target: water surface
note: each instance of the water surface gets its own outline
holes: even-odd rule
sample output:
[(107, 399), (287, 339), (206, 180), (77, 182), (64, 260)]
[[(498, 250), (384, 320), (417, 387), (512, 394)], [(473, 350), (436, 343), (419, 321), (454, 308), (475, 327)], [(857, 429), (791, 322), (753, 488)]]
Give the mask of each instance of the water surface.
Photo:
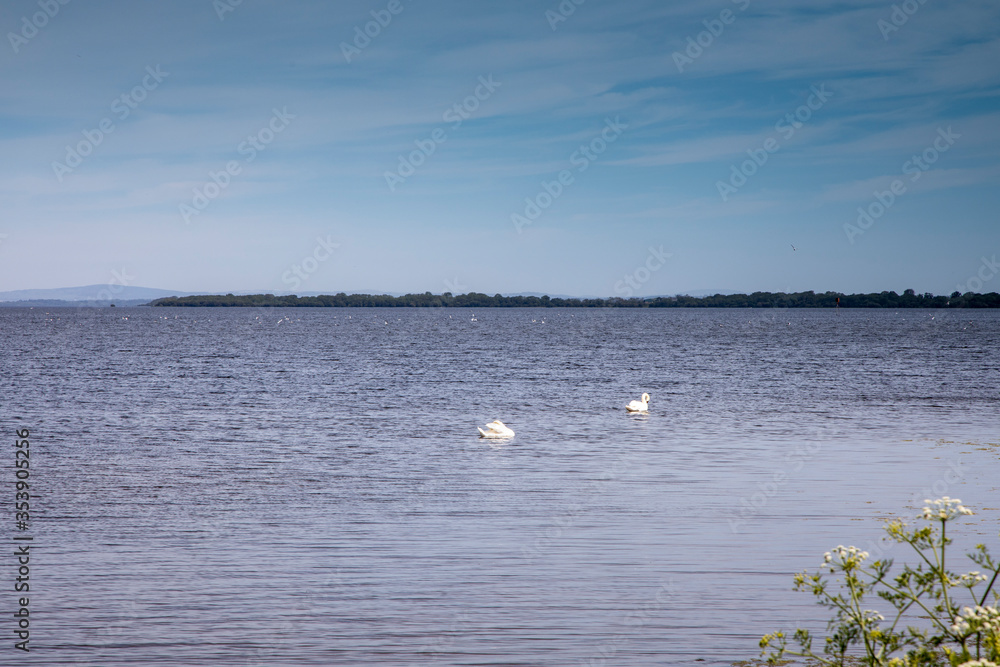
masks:
[[(6, 309), (1, 310), (4, 429), (31, 429), (34, 525), (31, 652), (22, 662), (40, 665), (598, 665), (724, 664), (756, 655), (760, 634), (826, 619), (810, 595), (791, 592), (791, 573), (818, 566), (822, 552), (840, 543), (875, 544), (883, 516), (914, 513), (925, 496), (951, 494), (982, 511), (967, 522), (968, 540), (997, 544), (1000, 461), (1000, 314), (994, 311), (449, 309)], [(515, 440), (501, 443), (478, 440), (476, 427), (499, 417), (517, 432)], [(645, 391), (653, 395), (649, 415), (626, 415), (622, 406)]]

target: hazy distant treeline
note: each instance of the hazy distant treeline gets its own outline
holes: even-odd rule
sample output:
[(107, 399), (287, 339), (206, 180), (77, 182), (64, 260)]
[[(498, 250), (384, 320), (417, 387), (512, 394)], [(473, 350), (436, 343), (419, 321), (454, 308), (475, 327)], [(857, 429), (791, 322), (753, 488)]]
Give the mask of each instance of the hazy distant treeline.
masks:
[(228, 307), (527, 307), (613, 307), (636, 308), (689, 307), (764, 308), (870, 308), (1000, 308), (1000, 294), (993, 292), (986, 294), (954, 293), (950, 296), (936, 296), (929, 293), (915, 294), (913, 290), (907, 290), (901, 295), (891, 290), (878, 293), (848, 295), (832, 292), (818, 294), (811, 291), (790, 294), (765, 292), (699, 297), (684, 296), (645, 298), (571, 299), (529, 296), (508, 296), (473, 293), (462, 295), (423, 293), (396, 297), (388, 295), (344, 294), (312, 296), (234, 295), (171, 297), (155, 300), (149, 304), (155, 306)]

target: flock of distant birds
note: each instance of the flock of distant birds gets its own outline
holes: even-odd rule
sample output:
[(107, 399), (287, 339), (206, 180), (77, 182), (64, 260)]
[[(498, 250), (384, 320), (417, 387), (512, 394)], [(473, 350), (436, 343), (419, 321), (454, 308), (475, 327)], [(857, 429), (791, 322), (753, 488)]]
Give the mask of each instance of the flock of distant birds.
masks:
[[(515, 432), (499, 420), (495, 420), (485, 425), (485, 428), (479, 426), (478, 430), (481, 438), (493, 439), (514, 438)], [(648, 413), (648, 406), (651, 396), (647, 393), (643, 393), (640, 400), (631, 400), (625, 407), (627, 413)]]

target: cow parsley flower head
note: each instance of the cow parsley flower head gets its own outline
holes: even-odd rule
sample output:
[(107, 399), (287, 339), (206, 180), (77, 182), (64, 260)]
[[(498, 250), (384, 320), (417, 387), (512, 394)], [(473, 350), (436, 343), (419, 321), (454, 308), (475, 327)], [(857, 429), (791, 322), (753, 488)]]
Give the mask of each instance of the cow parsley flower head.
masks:
[(843, 545), (839, 545), (824, 555), (824, 565), (830, 567), (831, 572), (839, 568), (849, 571), (861, 567), (862, 563), (869, 558), (870, 554), (854, 546), (844, 547)]
[(989, 577), (977, 571), (973, 571), (966, 574), (960, 575), (958, 579), (949, 579), (949, 583), (953, 586), (963, 586), (971, 589), (981, 582), (985, 581)]
[(882, 614), (873, 610), (864, 610), (861, 621), (863, 625), (877, 627), (879, 622), (883, 622), (885, 618)]
[(978, 605), (974, 607), (965, 607), (959, 615), (955, 617), (954, 623), (951, 627), (952, 632), (960, 636), (968, 636), (975, 633), (982, 632), (995, 635), (1000, 633), (1000, 610), (992, 606), (982, 606)]
[(925, 499), (925, 505), (922, 511), (922, 518), (926, 520), (947, 521), (961, 515), (970, 515), (974, 513), (962, 505), (960, 500), (945, 496), (941, 498), (934, 500)]

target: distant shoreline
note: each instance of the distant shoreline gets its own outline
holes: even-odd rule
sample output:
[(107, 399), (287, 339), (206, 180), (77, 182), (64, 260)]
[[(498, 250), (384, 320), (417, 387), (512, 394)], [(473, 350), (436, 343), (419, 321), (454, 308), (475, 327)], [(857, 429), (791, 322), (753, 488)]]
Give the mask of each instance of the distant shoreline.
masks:
[(763, 292), (699, 297), (679, 296), (674, 297), (585, 299), (493, 295), (470, 293), (465, 295), (410, 294), (398, 297), (388, 295), (344, 294), (299, 297), (295, 296), (253, 295), (211, 295), (161, 298), (146, 304), (150, 306), (199, 307), (413, 307), (436, 308), (534, 307), (631, 308), (929, 308), (940, 309), (963, 308), (1000, 308), (1000, 294), (996, 293), (937, 296), (928, 293), (919, 295), (907, 290), (901, 295), (891, 291), (877, 293), (848, 295), (832, 292), (818, 294), (811, 291), (790, 294)]

